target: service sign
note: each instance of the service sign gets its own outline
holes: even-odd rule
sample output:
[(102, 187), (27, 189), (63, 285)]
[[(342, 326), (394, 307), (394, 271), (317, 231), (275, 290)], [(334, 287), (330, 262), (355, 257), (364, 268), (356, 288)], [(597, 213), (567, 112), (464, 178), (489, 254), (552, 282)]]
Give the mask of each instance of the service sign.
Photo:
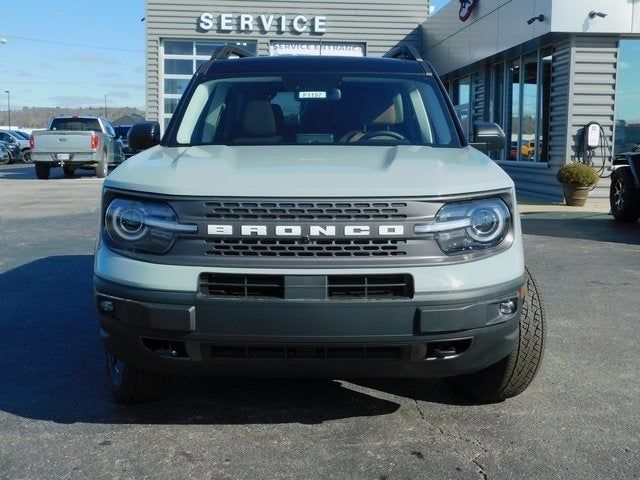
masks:
[(256, 31), (265, 34), (273, 30), (281, 34), (291, 32), (298, 34), (310, 33), (315, 34), (323, 34), (327, 32), (327, 16), (318, 15), (313, 17), (301, 14), (295, 15), (253, 14), (244, 13), (238, 14), (229, 13), (217, 14), (205, 12), (198, 19), (198, 30), (206, 32), (214, 29), (222, 33), (250, 33)]

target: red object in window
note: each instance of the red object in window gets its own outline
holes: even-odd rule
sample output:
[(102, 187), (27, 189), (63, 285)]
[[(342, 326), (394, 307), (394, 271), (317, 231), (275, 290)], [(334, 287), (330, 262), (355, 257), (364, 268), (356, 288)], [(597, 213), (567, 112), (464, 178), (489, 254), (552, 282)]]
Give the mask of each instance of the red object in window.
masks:
[(99, 145), (99, 138), (94, 132), (91, 137), (91, 146), (92, 150), (97, 150)]
[(479, 0), (460, 0), (460, 4), (459, 17), (461, 21), (466, 22), (470, 17), (475, 7)]

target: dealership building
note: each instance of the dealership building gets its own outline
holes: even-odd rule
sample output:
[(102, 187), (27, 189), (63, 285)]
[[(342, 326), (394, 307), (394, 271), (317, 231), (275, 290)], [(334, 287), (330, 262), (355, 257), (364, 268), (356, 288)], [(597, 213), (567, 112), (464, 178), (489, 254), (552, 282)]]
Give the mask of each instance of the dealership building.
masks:
[[(279, 54), (379, 56), (399, 44), (413, 45), (436, 67), (449, 91), (467, 133), (475, 121), (496, 121), (504, 130), (510, 143), (505, 150), (489, 153), (513, 178), (521, 195), (556, 200), (562, 199), (562, 190), (555, 178), (558, 169), (567, 162), (588, 158), (598, 166), (605, 165), (613, 152), (623, 151), (640, 142), (640, 16), (639, 1), (584, 0), (452, 0), (428, 19), (429, 4), (426, 0), (293, 2), (280, 0), (262, 1), (190, 1), (146, 0), (147, 116), (166, 125), (189, 79), (200, 63), (208, 59), (213, 49), (222, 44), (237, 44), (262, 56)], [(589, 124), (596, 126), (597, 148), (589, 149), (583, 133)], [(606, 196), (607, 178), (592, 196)]]
[(208, 59), (215, 48), (225, 44), (236, 44), (260, 55), (278, 55), (282, 54), (380, 56), (396, 45), (406, 43), (420, 48), (422, 40), (422, 25), (427, 16), (428, 0), (363, 0), (349, 1), (335, 0), (311, 2), (303, 1), (298, 2), (281, 0), (259, 1), (224, 0), (220, 1), (190, 0), (179, 2), (168, 0), (146, 0), (146, 103), (147, 117), (166, 125), (189, 79), (199, 65)]

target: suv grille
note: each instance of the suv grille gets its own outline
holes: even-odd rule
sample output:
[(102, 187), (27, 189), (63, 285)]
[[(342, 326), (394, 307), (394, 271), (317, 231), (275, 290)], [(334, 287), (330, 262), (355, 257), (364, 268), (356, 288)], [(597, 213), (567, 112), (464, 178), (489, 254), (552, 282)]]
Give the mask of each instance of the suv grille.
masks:
[(308, 240), (296, 239), (286, 240), (266, 239), (262, 240), (254, 239), (206, 239), (207, 247), (205, 254), (209, 256), (283, 257), (379, 257), (404, 256), (408, 254), (404, 248), (408, 242), (403, 239), (388, 240), (384, 239), (345, 240)]
[(171, 252), (161, 260), (181, 265), (205, 265), (211, 268), (281, 268), (294, 269), (326, 267), (351, 268), (423, 265), (443, 255), (432, 235), (415, 234), (415, 224), (431, 224), (442, 205), (441, 201), (416, 198), (356, 198), (336, 199), (224, 197), (202, 198), (176, 198), (169, 202), (181, 223), (198, 225), (198, 233), (179, 235)]
[(321, 220), (325, 221), (364, 220), (403, 220), (407, 218), (405, 210), (409, 205), (404, 202), (390, 202), (378, 201), (374, 202), (360, 201), (326, 201), (316, 202), (312, 201), (232, 202), (221, 201), (219, 202), (206, 202), (205, 207), (212, 212), (205, 216), (210, 219), (259, 220)]

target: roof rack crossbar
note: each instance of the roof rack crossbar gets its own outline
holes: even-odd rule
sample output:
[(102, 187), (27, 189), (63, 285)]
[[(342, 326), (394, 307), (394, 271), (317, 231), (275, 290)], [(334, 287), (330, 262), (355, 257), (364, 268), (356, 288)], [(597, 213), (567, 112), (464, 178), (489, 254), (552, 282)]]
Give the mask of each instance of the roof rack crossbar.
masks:
[(215, 49), (212, 54), (210, 60), (223, 60), (228, 59), (233, 56), (240, 57), (238, 58), (254, 57), (254, 54), (236, 45), (223, 45)]
[(389, 58), (418, 61), (423, 61), (422, 57), (416, 48), (410, 45), (406, 45), (395, 47), (382, 56), (388, 58)]

